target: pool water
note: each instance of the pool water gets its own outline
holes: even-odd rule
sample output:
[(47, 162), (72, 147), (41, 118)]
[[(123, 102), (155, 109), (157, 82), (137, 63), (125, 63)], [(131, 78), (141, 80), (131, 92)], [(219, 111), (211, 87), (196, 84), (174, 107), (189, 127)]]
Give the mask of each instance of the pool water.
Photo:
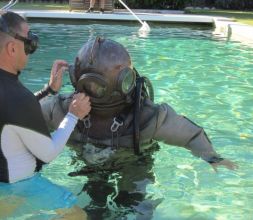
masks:
[[(28, 65), (21, 75), (21, 79), (27, 87), (33, 91), (39, 90), (49, 79), (49, 73), (54, 59), (64, 59), (72, 63), (79, 48), (89, 39), (98, 35), (113, 39), (123, 44), (128, 50), (131, 55), (134, 65), (141, 74), (147, 76), (152, 80), (155, 91), (155, 101), (169, 103), (179, 113), (185, 115), (198, 124), (204, 127), (217, 152), (223, 156), (237, 163), (240, 168), (236, 171), (231, 171), (221, 167), (216, 174), (209, 164), (193, 156), (185, 149), (161, 144), (161, 149), (154, 154), (154, 162), (153, 171), (156, 178), (155, 183), (148, 185), (147, 196), (163, 201), (154, 210), (153, 219), (161, 219), (182, 220), (186, 219), (199, 220), (213, 220), (237, 219), (249, 220), (253, 219), (253, 162), (253, 49), (238, 42), (230, 42), (212, 35), (212, 29), (207, 27), (193, 26), (151, 25), (151, 32), (145, 36), (138, 35), (138, 25), (114, 24), (98, 24), (94, 22), (82, 25), (31, 23), (32, 29), (40, 35), (40, 49), (31, 57)], [(65, 148), (64, 152), (54, 161), (45, 167), (42, 174), (54, 183), (64, 186), (78, 196), (78, 204), (84, 208), (90, 201), (90, 197), (84, 192), (80, 193), (84, 184), (88, 179), (84, 176), (78, 176), (72, 177), (67, 174), (83, 166), (83, 162), (75, 158), (75, 152), (69, 148)], [(62, 93), (72, 90), (67, 74), (65, 75)], [(135, 219), (135, 214), (126, 214), (124, 219)], [(114, 206), (111, 211), (117, 211)]]

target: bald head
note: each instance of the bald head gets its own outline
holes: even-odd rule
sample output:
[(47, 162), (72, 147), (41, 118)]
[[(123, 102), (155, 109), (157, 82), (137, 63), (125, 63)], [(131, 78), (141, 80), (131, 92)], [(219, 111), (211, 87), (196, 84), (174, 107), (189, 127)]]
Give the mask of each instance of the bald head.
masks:
[(24, 18), (17, 14), (13, 12), (8, 11), (6, 12), (0, 12), (0, 52), (1, 52), (4, 46), (10, 37), (8, 34), (9, 33), (20, 33), (22, 29), (21, 26), (24, 23), (26, 23), (26, 21)]

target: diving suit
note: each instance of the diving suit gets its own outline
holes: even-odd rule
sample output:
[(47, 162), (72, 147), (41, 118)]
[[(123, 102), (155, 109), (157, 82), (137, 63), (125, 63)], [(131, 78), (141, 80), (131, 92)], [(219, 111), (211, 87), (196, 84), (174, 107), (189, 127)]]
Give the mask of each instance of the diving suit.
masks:
[[(145, 187), (150, 183), (154, 183), (154, 176), (151, 170), (153, 163), (152, 155), (159, 147), (158, 142), (163, 142), (167, 144), (183, 147), (191, 151), (195, 155), (212, 164), (225, 160), (216, 153), (203, 129), (185, 117), (177, 114), (167, 103), (157, 104), (153, 103), (153, 92), (150, 81), (146, 78), (141, 76), (133, 66), (129, 53), (122, 45), (114, 41), (98, 37), (85, 43), (78, 53), (74, 65), (69, 67), (69, 73), (72, 84), (76, 91), (83, 92), (89, 96), (92, 108), (90, 114), (78, 123), (69, 140), (69, 144), (74, 146), (82, 152), (82, 157), (86, 164), (83, 169), (69, 175), (86, 175), (88, 179), (83, 188), (92, 199), (86, 210), (91, 219), (123, 219), (127, 214), (132, 213), (139, 219), (152, 219), (152, 209), (160, 202), (145, 197)], [(69, 94), (61, 94), (41, 99), (42, 110), (48, 126), (52, 129), (56, 129), (67, 111), (73, 93)], [(118, 211), (114, 216), (109, 210), (116, 206)]]

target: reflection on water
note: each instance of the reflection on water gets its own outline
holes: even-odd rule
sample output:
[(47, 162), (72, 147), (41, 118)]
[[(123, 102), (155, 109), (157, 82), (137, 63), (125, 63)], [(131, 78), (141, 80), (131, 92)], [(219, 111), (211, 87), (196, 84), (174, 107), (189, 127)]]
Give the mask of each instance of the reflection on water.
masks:
[[(148, 184), (146, 197), (161, 201), (154, 212), (152, 219), (252, 219), (253, 213), (251, 207), (253, 203), (253, 184), (252, 165), (253, 153), (252, 149), (253, 137), (253, 107), (252, 103), (253, 91), (253, 53), (251, 49), (234, 42), (227, 42), (212, 36), (212, 30), (207, 27), (151, 25), (151, 32), (146, 36), (138, 35), (139, 26), (132, 25), (118, 25), (99, 24), (95, 23), (68, 25), (58, 24), (44, 24), (36, 23), (32, 24), (32, 29), (40, 35), (40, 50), (30, 57), (30, 63), (21, 76), (22, 80), (31, 90), (35, 91), (40, 88), (48, 81), (50, 68), (54, 59), (65, 59), (72, 64), (78, 50), (85, 41), (98, 35), (113, 39), (123, 44), (129, 50), (135, 66), (140, 73), (147, 76), (152, 80), (155, 91), (155, 102), (166, 102), (171, 104), (178, 112), (187, 116), (205, 128), (217, 151), (225, 157), (237, 162), (240, 168), (236, 173), (221, 168), (219, 173), (215, 173), (208, 164), (190, 154), (184, 149), (165, 145), (161, 143), (161, 149), (154, 154), (154, 165), (152, 170), (156, 178), (154, 183)], [(75, 171), (84, 164), (79, 159), (73, 159), (75, 154), (71, 149), (67, 149), (51, 164), (44, 169), (43, 174), (54, 182), (67, 187), (79, 196), (79, 206), (84, 207), (90, 204), (91, 199), (83, 188), (88, 179), (84, 176), (69, 176), (68, 174)], [(64, 79), (63, 92), (72, 90), (67, 74)], [(119, 212), (121, 207), (109, 206), (113, 213)], [(127, 219), (134, 219), (135, 214), (126, 214)], [(113, 196), (106, 198), (113, 200)]]

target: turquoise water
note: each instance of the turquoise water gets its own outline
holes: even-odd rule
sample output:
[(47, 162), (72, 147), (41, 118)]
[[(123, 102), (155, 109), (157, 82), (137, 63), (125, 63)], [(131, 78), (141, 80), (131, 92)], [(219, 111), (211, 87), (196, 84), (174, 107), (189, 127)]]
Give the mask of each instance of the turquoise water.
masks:
[[(200, 125), (204, 127), (218, 153), (236, 162), (240, 167), (236, 172), (220, 168), (218, 173), (214, 172), (208, 164), (193, 156), (185, 149), (161, 144), (161, 149), (154, 154), (155, 162), (153, 169), (156, 179), (155, 184), (149, 184), (147, 190), (147, 196), (162, 200), (153, 213), (153, 219), (161, 219), (182, 220), (187, 219), (198, 220), (253, 219), (253, 162), (253, 107), (252, 103), (253, 93), (253, 49), (237, 42), (229, 42), (212, 35), (212, 29), (206, 27), (190, 26), (153, 26), (150, 34), (146, 36), (141, 36), (137, 33), (139, 27), (134, 25), (104, 24), (91, 23), (86, 25), (79, 25), (47, 24), (33, 23), (31, 28), (38, 33), (41, 41), (40, 48), (35, 54), (31, 56), (29, 64), (21, 76), (21, 79), (27, 87), (34, 91), (40, 89), (48, 80), (53, 59), (66, 59), (69, 63), (73, 62), (77, 51), (86, 40), (98, 35), (113, 39), (121, 43), (127, 48), (131, 55), (135, 66), (140, 73), (147, 76), (152, 80), (155, 91), (155, 102), (168, 102), (179, 113), (185, 115)], [(84, 176), (71, 177), (67, 174), (76, 170), (83, 165), (82, 161), (75, 159), (75, 152), (67, 147), (62, 154), (53, 162), (44, 168), (43, 175), (55, 183), (65, 186), (77, 195), (82, 191), (83, 183), (88, 179)], [(78, 195), (79, 205), (84, 207), (91, 201), (87, 193), (83, 192)], [(72, 90), (66, 74), (62, 91), (63, 92)], [(133, 215), (127, 215), (126, 219), (135, 219)]]

